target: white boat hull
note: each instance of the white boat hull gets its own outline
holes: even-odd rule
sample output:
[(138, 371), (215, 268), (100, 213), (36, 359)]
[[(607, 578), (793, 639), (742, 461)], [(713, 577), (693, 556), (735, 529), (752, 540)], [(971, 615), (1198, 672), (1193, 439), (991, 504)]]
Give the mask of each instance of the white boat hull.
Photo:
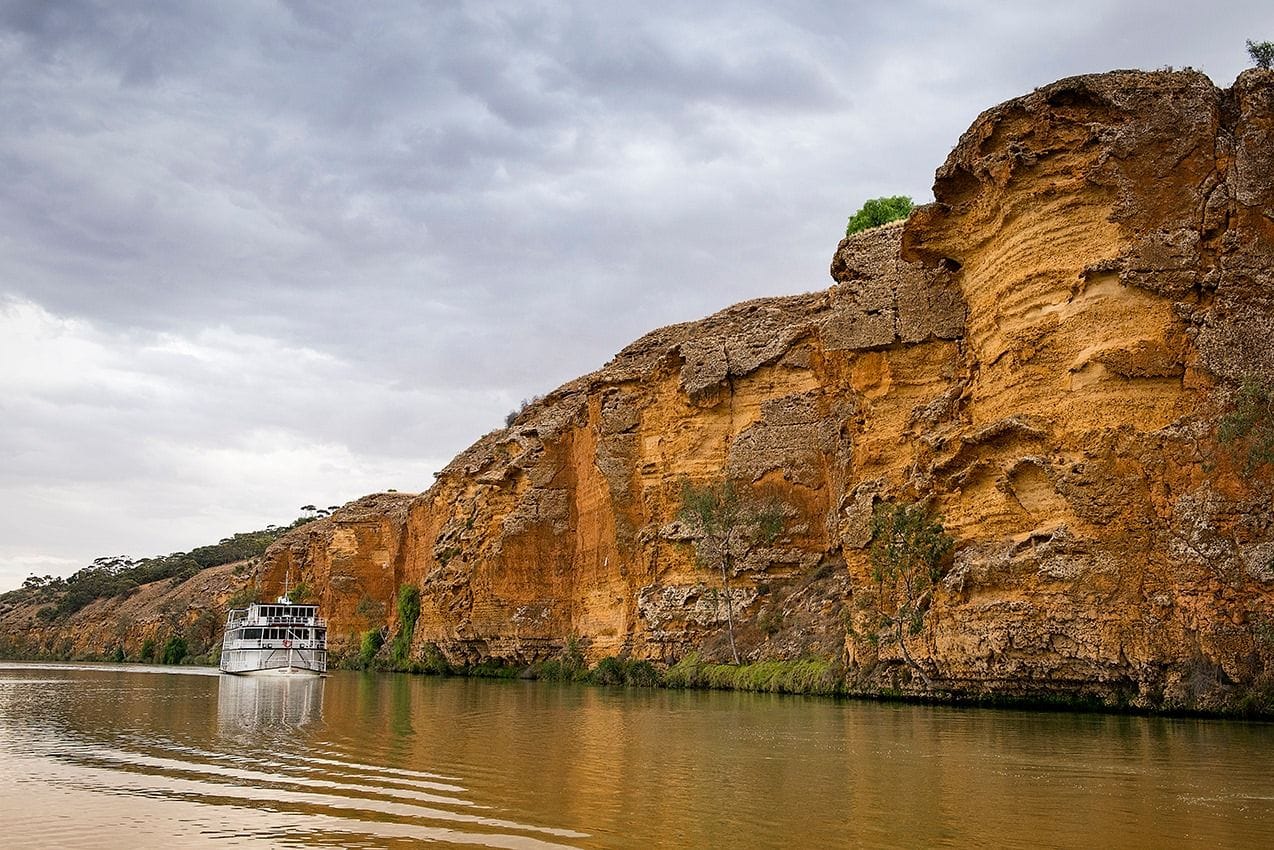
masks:
[(284, 667), (282, 668), (258, 669), (239, 671), (223, 671), (230, 675), (249, 677), (304, 677), (315, 678), (327, 675), (317, 670), (298, 667)]
[(223, 649), (220, 667), (223, 672), (238, 675), (322, 675), (325, 671), (326, 653), (321, 650), (265, 648)]

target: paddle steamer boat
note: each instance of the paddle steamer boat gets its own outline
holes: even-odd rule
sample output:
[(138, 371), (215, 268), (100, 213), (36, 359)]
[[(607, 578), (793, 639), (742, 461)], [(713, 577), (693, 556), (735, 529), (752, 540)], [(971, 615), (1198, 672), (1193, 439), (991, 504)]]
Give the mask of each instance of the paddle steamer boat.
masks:
[(317, 606), (294, 603), (286, 594), (273, 603), (252, 603), (246, 609), (229, 609), (220, 660), (221, 672), (240, 675), (299, 675), (322, 676), (327, 671), (326, 621), (318, 615)]

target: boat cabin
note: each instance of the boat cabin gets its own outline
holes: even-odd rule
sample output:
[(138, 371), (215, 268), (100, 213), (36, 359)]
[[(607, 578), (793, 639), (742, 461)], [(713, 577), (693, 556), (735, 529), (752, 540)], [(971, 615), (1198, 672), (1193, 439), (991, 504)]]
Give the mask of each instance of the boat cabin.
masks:
[(283, 672), (299, 672), (324, 673), (327, 666), (326, 639), (326, 621), (318, 615), (317, 605), (294, 604), (285, 596), (272, 603), (254, 603), (243, 609), (229, 609), (221, 656), (221, 670), (230, 673)]

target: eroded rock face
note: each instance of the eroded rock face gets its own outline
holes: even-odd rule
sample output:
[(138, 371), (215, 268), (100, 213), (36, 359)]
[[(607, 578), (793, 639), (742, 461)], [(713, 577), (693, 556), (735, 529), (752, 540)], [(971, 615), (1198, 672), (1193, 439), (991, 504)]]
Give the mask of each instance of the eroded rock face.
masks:
[(912, 219), (904, 235), (904, 256), (954, 268), (970, 308), (966, 342), (970, 377), (957, 421), (938, 426), (927, 438), (936, 452), (923, 489), (934, 494), (962, 543), (955, 570), (931, 612), (925, 647), (936, 669), (966, 686), (1029, 691), (1037, 679), (1140, 704), (1207, 705), (1235, 684), (1241, 689), (1267, 676), (1272, 585), (1248, 564), (1271, 540), (1269, 479), (1245, 480), (1215, 443), (1215, 420), (1227, 389), (1247, 375), (1271, 378), (1271, 183), (1254, 175), (1270, 154), (1269, 121), (1274, 74), (1252, 70), (1223, 93), (1197, 73), (1117, 73), (1062, 81), (982, 114), (938, 173), (933, 204)]
[[(353, 572), (420, 584), (424, 601), (416, 640), (437, 644), (452, 660), (532, 661), (556, 653), (569, 635), (580, 638), (592, 658), (618, 653), (670, 662), (691, 651), (722, 652), (724, 601), (676, 524), (682, 481), (725, 477), (778, 494), (792, 510), (784, 537), (740, 566), (733, 585), (741, 645), (749, 658), (835, 655), (864, 689), (915, 686), (896, 646), (868, 641), (876, 620), (867, 554), (872, 510), (881, 500), (930, 500), (957, 541), (956, 555), (910, 648), (944, 691), (1020, 694), (1067, 693), (1141, 705), (1217, 707), (1267, 685), (1274, 608), (1274, 533), (1269, 476), (1243, 476), (1213, 435), (1228, 392), (1245, 375), (1274, 377), (1274, 194), (1269, 177), (1274, 150), (1274, 74), (1250, 70), (1225, 92), (1197, 73), (1122, 72), (1064, 80), (983, 113), (937, 173), (934, 202), (908, 220), (843, 240), (832, 262), (833, 287), (821, 293), (746, 302), (698, 322), (657, 330), (629, 346), (602, 369), (557, 390), (458, 457), (406, 511), (384, 516), (366, 544), (343, 530), (341, 514), (310, 529), (306, 541), (271, 551), (265, 579), (277, 583), (287, 567), (322, 581), (337, 554), (367, 566)], [(349, 596), (333, 586), (329, 607), (348, 607)], [(381, 581), (371, 593), (387, 605), (391, 584)]]
[[(332, 645), (351, 647), (359, 631), (378, 626), (368, 598), (392, 621), (394, 589), (409, 581), (422, 588), (422, 614), (415, 631), (419, 644), (434, 643), (455, 663), (498, 658), (522, 664), (555, 655), (567, 637), (579, 637), (592, 658), (620, 652), (667, 662), (720, 642), (726, 609), (712, 572), (697, 566), (693, 544), (676, 523), (683, 483), (725, 476), (777, 494), (791, 510), (786, 535), (741, 564), (733, 596), (753, 654), (841, 654), (845, 627), (837, 618), (850, 583), (839, 543), (854, 488), (907, 464), (912, 453), (902, 438), (918, 405), (937, 417), (957, 402), (950, 388), (963, 379), (964, 301), (948, 273), (898, 259), (900, 223), (847, 240), (837, 254), (843, 282), (822, 293), (747, 302), (700, 321), (661, 329), (636, 341), (600, 370), (560, 388), (523, 412), (511, 428), (490, 433), (447, 466), (427, 493), (387, 510), (342, 511), (306, 526), (268, 551), (262, 578), (272, 591), (288, 572), (325, 591), (321, 601), (332, 618)], [(754, 621), (762, 610), (783, 626), (762, 634)]]
[(724, 601), (677, 520), (682, 482), (724, 477), (776, 495), (790, 508), (785, 534), (739, 566), (733, 585), (740, 647), (748, 658), (836, 657), (863, 690), (918, 687), (895, 644), (867, 640), (878, 624), (867, 552), (875, 504), (928, 499), (958, 542), (953, 559), (909, 649), (937, 687), (950, 693), (1086, 694), (1113, 704), (1218, 708), (1274, 694), (1274, 528), (1270, 469), (1250, 476), (1215, 442), (1216, 421), (1236, 383), (1249, 374), (1274, 379), (1274, 73), (1253, 70), (1223, 92), (1197, 72), (1119, 72), (1063, 80), (980, 115), (936, 175), (935, 202), (899, 223), (844, 239), (832, 262), (833, 287), (810, 295), (756, 300), (639, 338), (599, 371), (563, 386), (458, 456), (425, 494), (372, 496), (298, 530), (268, 551), (257, 579), (273, 593), (288, 573), (315, 588), (331, 617), (333, 649), (351, 648), (362, 630), (394, 624), (393, 593), (409, 582), (423, 591), (416, 649), (433, 642), (454, 662), (542, 660), (576, 637), (592, 659), (619, 652), (660, 661), (724, 652)]

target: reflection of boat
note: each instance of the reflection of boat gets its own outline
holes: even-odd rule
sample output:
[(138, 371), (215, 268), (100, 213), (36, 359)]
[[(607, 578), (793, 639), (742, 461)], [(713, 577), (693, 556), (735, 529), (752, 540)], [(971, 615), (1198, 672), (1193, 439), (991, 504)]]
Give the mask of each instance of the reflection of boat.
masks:
[(327, 670), (326, 622), (317, 615), (317, 606), (292, 603), (285, 594), (274, 603), (253, 603), (244, 609), (231, 609), (228, 614), (220, 661), (220, 670), (226, 673), (248, 675), (280, 675), (284, 674), (323, 675)]
[(270, 677), (222, 676), (218, 696), (218, 715), (219, 725), (224, 733), (246, 731), (256, 735), (277, 727), (299, 727), (322, 720), (322, 705), (325, 680), (316, 676)]

